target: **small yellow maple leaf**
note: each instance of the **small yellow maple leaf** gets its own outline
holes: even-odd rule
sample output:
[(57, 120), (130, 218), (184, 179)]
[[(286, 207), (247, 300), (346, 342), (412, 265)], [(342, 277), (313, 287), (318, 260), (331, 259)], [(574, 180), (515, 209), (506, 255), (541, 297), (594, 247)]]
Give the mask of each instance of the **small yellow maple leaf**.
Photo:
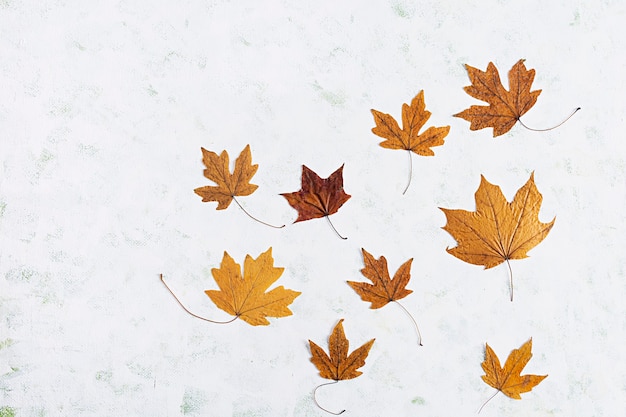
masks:
[(531, 358), (532, 339), (530, 339), (519, 348), (512, 351), (507, 358), (504, 367), (501, 366), (498, 358), (490, 346), (486, 343), (485, 360), (480, 364), (485, 373), (482, 377), (484, 382), (511, 398), (516, 399), (521, 399), (520, 394), (530, 391), (544, 379), (549, 375), (520, 375), (523, 369)]
[(253, 259), (250, 255), (246, 255), (244, 262), (244, 273), (242, 278), (240, 267), (226, 251), (225, 253), (220, 268), (212, 268), (212, 275), (221, 290), (206, 290), (205, 292), (218, 307), (230, 314), (236, 316), (252, 325), (266, 325), (270, 324), (266, 317), (285, 317), (293, 314), (288, 307), (301, 292), (286, 289), (282, 286), (277, 287), (268, 292), (265, 291), (283, 274), (284, 268), (273, 266), (272, 247), (260, 255), (257, 259)]
[(434, 154), (431, 147), (443, 145), (445, 136), (449, 133), (450, 126), (438, 127), (430, 127), (421, 134), (419, 132), (431, 116), (431, 112), (425, 109), (424, 93), (422, 89), (412, 100), (410, 105), (404, 103), (402, 107), (402, 122), (403, 126), (401, 130), (396, 120), (392, 116), (373, 109), (371, 111), (375, 119), (376, 125), (371, 131), (375, 134), (387, 140), (380, 143), (381, 148), (407, 150), (423, 156), (433, 156)]
[(229, 166), (229, 156), (226, 150), (223, 150), (219, 156), (214, 152), (201, 148), (203, 156), (203, 162), (206, 168), (204, 171), (204, 176), (217, 184), (217, 186), (205, 186), (194, 189), (194, 192), (202, 197), (202, 202), (215, 201), (218, 203), (217, 210), (222, 210), (228, 207), (235, 196), (246, 196), (252, 194), (259, 186), (248, 183), (258, 169), (258, 165), (251, 163), (252, 159), (251, 155), (250, 146), (246, 145), (236, 160), (234, 170), (230, 175)]
[[(412, 100), (410, 106), (405, 103), (402, 106), (402, 130), (392, 115), (371, 109), (376, 125), (371, 131), (376, 135), (387, 139), (379, 144), (382, 148), (404, 150), (408, 151), (410, 166), (412, 171), (411, 152), (424, 156), (433, 156), (435, 155), (431, 147), (440, 146), (444, 144), (444, 139), (449, 132), (450, 126), (436, 127), (430, 127), (420, 134), (419, 131), (423, 127), (430, 117), (432, 113), (425, 109), (424, 93), (422, 89)], [(409, 187), (412, 174), (410, 170), (409, 177), (409, 181), (403, 193), (404, 194)]]
[(349, 349), (349, 342), (346, 337), (342, 325), (343, 319), (341, 319), (334, 328), (329, 339), (329, 356), (320, 346), (309, 340), (312, 357), (311, 360), (320, 372), (321, 377), (338, 381), (356, 378), (363, 373), (357, 370), (357, 369), (363, 366), (375, 339), (372, 339), (361, 346), (348, 355)]

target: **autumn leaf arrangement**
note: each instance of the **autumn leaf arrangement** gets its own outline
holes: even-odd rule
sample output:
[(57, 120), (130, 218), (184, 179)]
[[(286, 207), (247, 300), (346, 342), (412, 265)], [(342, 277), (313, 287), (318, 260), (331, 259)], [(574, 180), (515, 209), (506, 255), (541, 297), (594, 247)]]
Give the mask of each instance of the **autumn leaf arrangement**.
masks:
[[(509, 260), (526, 258), (528, 251), (540, 243), (550, 231), (556, 219), (544, 224), (538, 220), (542, 197), (534, 184), (534, 173), (517, 192), (511, 203), (507, 201), (499, 187), (490, 183), (483, 177), (475, 194), (476, 211), (441, 208), (447, 221), (443, 228), (456, 240), (457, 246), (446, 249), (448, 253), (465, 262), (490, 268), (506, 263), (509, 271), (510, 300), (513, 301), (513, 275)], [(233, 317), (227, 321), (216, 321), (197, 315), (186, 308), (160, 274), (162, 283), (186, 312), (199, 319), (218, 324), (230, 323), (238, 318), (253, 326), (270, 324), (266, 317), (284, 317), (292, 314), (289, 305), (302, 293), (279, 286), (269, 289), (282, 275), (284, 268), (273, 266), (272, 246), (255, 259), (247, 254), (243, 268), (225, 251), (220, 266), (211, 270), (219, 290), (205, 290), (206, 294), (216, 306)], [(505, 134), (518, 122), (529, 130), (550, 130), (567, 121), (579, 108), (555, 127), (547, 129), (534, 129), (526, 126), (520, 119), (536, 102), (541, 90), (530, 91), (536, 71), (525, 69), (524, 60), (519, 60), (508, 73), (509, 91), (502, 85), (496, 68), (490, 61), (485, 72), (466, 65), (471, 85), (464, 88), (469, 95), (490, 105), (475, 105), (454, 115), (470, 122), (470, 130), (492, 127), (494, 137)], [(375, 125), (371, 132), (384, 139), (379, 145), (386, 149), (406, 150), (409, 157), (409, 176), (403, 195), (410, 188), (412, 173), (412, 153), (422, 156), (434, 156), (433, 147), (442, 146), (451, 126), (429, 127), (421, 132), (432, 114), (426, 109), (423, 89), (407, 104), (402, 105), (402, 129), (391, 115), (371, 109)], [(252, 163), (250, 145), (246, 145), (236, 160), (231, 174), (229, 156), (226, 149), (219, 154), (202, 148), (202, 161), (205, 167), (204, 176), (217, 185), (202, 186), (193, 190), (205, 202), (217, 202), (216, 210), (225, 210), (233, 202), (252, 219), (272, 228), (284, 228), (260, 220), (249, 213), (236, 198), (251, 195), (259, 186), (249, 183), (259, 167)], [(300, 191), (279, 194), (299, 213), (294, 223), (324, 217), (340, 239), (347, 239), (338, 232), (329, 217), (351, 198), (343, 189), (343, 165), (326, 178), (322, 178), (303, 164)], [(360, 273), (371, 282), (346, 281), (348, 285), (375, 310), (392, 302), (397, 305), (412, 319), (420, 346), (422, 338), (417, 322), (399, 300), (411, 294), (412, 290), (406, 288), (409, 281), (412, 258), (403, 263), (391, 279), (385, 256), (377, 258), (362, 248), (364, 266)], [(329, 354), (309, 339), (311, 361), (319, 371), (320, 377), (334, 381), (318, 385), (313, 391), (313, 399), (319, 408), (332, 414), (340, 414), (328, 410), (317, 403), (316, 392), (322, 386), (358, 377), (375, 339), (370, 340), (351, 352), (343, 327), (343, 319), (339, 319), (328, 340)], [(528, 340), (518, 349), (513, 349), (502, 368), (494, 351), (486, 343), (482, 379), (487, 384), (509, 397), (520, 400), (520, 394), (529, 391), (547, 376), (520, 375), (531, 356), (532, 340)], [(480, 411), (493, 395), (480, 407)]]

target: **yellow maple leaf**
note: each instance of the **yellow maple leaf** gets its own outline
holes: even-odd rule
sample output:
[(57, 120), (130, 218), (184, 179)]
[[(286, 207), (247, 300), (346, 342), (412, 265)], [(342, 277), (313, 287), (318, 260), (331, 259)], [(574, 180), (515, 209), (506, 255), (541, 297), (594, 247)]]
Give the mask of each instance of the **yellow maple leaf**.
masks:
[(285, 317), (293, 314), (287, 306), (302, 293), (279, 286), (267, 292), (265, 291), (283, 274), (284, 268), (273, 266), (272, 247), (260, 255), (257, 259), (253, 259), (250, 255), (246, 255), (244, 262), (244, 272), (242, 276), (240, 267), (228, 253), (224, 252), (220, 268), (212, 268), (212, 275), (221, 290), (206, 290), (205, 292), (218, 307), (230, 314), (236, 316), (252, 325), (266, 325), (270, 324), (266, 317)]
[[(507, 358), (504, 367), (501, 367), (499, 360), (497, 356), (490, 346), (486, 344), (485, 358), (481, 365), (485, 373), (482, 377), (484, 382), (511, 398), (516, 399), (521, 399), (520, 394), (531, 391), (533, 387), (539, 384), (548, 375), (520, 375), (523, 369), (531, 358), (532, 340), (531, 338), (518, 349), (514, 349)], [(493, 396), (482, 405), (484, 406)]]
[[(482, 176), (480, 185), (475, 194), (476, 212), (441, 208), (447, 219), (447, 224), (442, 228), (452, 235), (457, 242), (457, 247), (445, 249), (452, 255), (466, 262), (477, 265), (483, 265), (486, 269), (494, 267), (506, 261), (527, 258), (527, 252), (542, 241), (548, 234), (554, 223), (555, 219), (548, 223), (542, 223), (538, 219), (542, 198), (534, 183), (534, 174), (531, 175), (527, 183), (518, 190), (512, 202), (507, 202), (500, 188), (490, 183)], [(513, 297), (512, 277), (511, 279), (511, 301)]]
[(259, 186), (248, 183), (258, 169), (258, 165), (251, 163), (252, 159), (251, 155), (250, 146), (246, 145), (236, 160), (234, 170), (230, 175), (229, 166), (229, 156), (226, 150), (223, 150), (219, 156), (214, 152), (201, 148), (203, 156), (203, 162), (206, 168), (204, 171), (204, 176), (217, 184), (217, 186), (205, 186), (194, 189), (194, 192), (202, 197), (202, 202), (215, 201), (218, 203), (217, 210), (222, 210), (228, 207), (235, 196), (246, 196), (252, 194)]
[(422, 89), (412, 100), (410, 105), (404, 103), (402, 107), (402, 130), (392, 115), (371, 109), (376, 125), (371, 131), (376, 135), (386, 139), (378, 145), (384, 148), (404, 150), (408, 151), (410, 166), (409, 181), (403, 193), (404, 195), (410, 184), (412, 167), (411, 152), (424, 156), (433, 156), (434, 154), (432, 147), (439, 146), (444, 144), (444, 139), (449, 132), (450, 126), (436, 127), (430, 127), (420, 134), (419, 132), (431, 116), (431, 113), (425, 109), (424, 93)]

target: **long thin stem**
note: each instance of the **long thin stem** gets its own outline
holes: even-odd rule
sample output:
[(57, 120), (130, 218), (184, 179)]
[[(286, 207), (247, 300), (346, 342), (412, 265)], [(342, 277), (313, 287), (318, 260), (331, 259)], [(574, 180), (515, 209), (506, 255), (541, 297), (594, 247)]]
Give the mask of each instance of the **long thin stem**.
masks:
[(339, 415), (345, 412), (346, 411), (345, 409), (339, 412), (333, 412), (326, 409), (319, 404), (316, 398), (316, 393), (319, 388), (326, 385), (335, 384), (339, 381), (335, 380), (332, 382), (324, 383), (319, 385), (314, 389), (313, 394), (313, 398), (315, 403), (319, 408), (328, 413), (335, 415)]
[(514, 289), (513, 285), (512, 270), (510, 264), (509, 259), (506, 259), (506, 262), (508, 266), (509, 271), (509, 275), (510, 293), (510, 300), (512, 303), (513, 299)]
[(523, 123), (521, 119), (518, 119), (518, 120), (522, 126), (529, 130), (534, 131), (547, 131), (552, 130), (559, 127), (560, 126), (570, 119), (575, 113), (581, 109), (581, 107), (577, 107), (567, 118), (560, 123), (555, 126), (549, 128), (541, 129), (530, 128)]
[(395, 300), (393, 300), (397, 305), (403, 309), (405, 313), (409, 316), (413, 323), (417, 333), (419, 346), (423, 346), (422, 341), (422, 337), (419, 328), (415, 319), (414, 318), (404, 306), (399, 302)]
[(247, 211), (243, 208), (243, 207), (234, 196), (232, 197), (235, 202), (244, 213), (254, 220), (260, 223), (273, 228), (277, 228), (277, 229), (285, 227), (285, 225), (277, 226), (270, 224), (260, 220), (253, 216)]
[(238, 316), (236, 316), (232, 319), (228, 321), (217, 321), (211, 320), (201, 316), (195, 314), (188, 310), (182, 303), (170, 288), (165, 281), (163, 277), (163, 274), (160, 274), (160, 279), (170, 293), (176, 300), (181, 307), (189, 314), (192, 316), (205, 321), (217, 324), (227, 324), (232, 322), (238, 318)]
[(337, 235), (339, 237), (344, 240), (347, 240), (347, 237), (344, 237), (341, 235), (339, 233), (336, 229), (332, 223), (329, 218), (329, 215), (327, 215), (325, 216), (330, 226), (334, 231)]
[(409, 173), (408, 182), (403, 192), (401, 193), (404, 195), (408, 189), (411, 183), (412, 175), (412, 159), (411, 150), (409, 149), (407, 150), (409, 157)]
[(499, 390), (496, 391), (496, 392), (483, 403), (477, 412), (477, 414), (479, 414), (485, 405), (501, 391)]

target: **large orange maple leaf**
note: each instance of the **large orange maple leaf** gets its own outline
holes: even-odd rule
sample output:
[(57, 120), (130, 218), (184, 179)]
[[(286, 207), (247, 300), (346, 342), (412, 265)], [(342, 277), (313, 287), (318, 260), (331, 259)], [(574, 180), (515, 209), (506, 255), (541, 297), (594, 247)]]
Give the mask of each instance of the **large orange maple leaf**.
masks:
[[(480, 185), (475, 194), (476, 212), (439, 208), (446, 214), (447, 224), (442, 228), (452, 235), (457, 242), (457, 247), (445, 249), (452, 255), (466, 262), (477, 265), (483, 265), (486, 269), (494, 267), (506, 261), (527, 258), (527, 252), (542, 241), (548, 234), (554, 223), (555, 219), (548, 223), (541, 223), (538, 218), (542, 197), (534, 184), (534, 173), (529, 179), (516, 193), (512, 202), (507, 202), (500, 188), (490, 183), (482, 176)], [(511, 301), (513, 298), (512, 277), (511, 279)]]
[(477, 130), (493, 126), (493, 137), (499, 136), (509, 131), (520, 118), (524, 114), (536, 103), (538, 97), (542, 90), (531, 91), (531, 85), (534, 79), (535, 69), (527, 70), (524, 64), (524, 59), (520, 59), (511, 69), (508, 74), (509, 84), (508, 92), (501, 83), (498, 71), (494, 64), (490, 61), (485, 72), (465, 64), (472, 85), (463, 88), (470, 96), (489, 103), (489, 106), (481, 106), (473, 105), (468, 109), (454, 115), (456, 117), (460, 117), (470, 122), (470, 130)]

